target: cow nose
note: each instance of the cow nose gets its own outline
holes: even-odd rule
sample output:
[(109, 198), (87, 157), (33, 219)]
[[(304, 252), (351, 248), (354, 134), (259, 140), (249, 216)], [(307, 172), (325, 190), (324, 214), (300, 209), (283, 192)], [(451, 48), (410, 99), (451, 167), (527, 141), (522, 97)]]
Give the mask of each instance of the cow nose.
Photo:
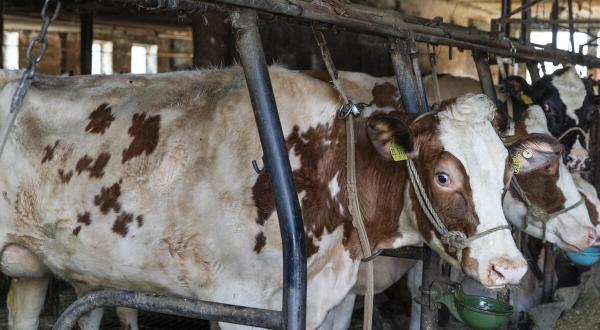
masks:
[(504, 257), (501, 257), (492, 262), (489, 267), (489, 279), (492, 286), (498, 286), (510, 284), (518, 284), (521, 279), (527, 271), (527, 264), (525, 260), (521, 258), (515, 260), (513, 259), (508, 259)]
[(590, 229), (587, 236), (587, 247), (594, 245), (596, 243), (597, 235), (595, 229)]

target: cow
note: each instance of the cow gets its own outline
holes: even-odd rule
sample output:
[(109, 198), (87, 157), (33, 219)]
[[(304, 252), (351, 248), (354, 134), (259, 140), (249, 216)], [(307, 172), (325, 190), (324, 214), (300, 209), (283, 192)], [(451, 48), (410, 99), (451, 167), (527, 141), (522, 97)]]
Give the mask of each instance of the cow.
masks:
[[(271, 309), (281, 309), (282, 271), (280, 234), (267, 173), (257, 174), (249, 164), (262, 156), (242, 69), (234, 68), (146, 75), (90, 76), (36, 79), (31, 86), (0, 162), (4, 169), (0, 219), (3, 273), (13, 278), (8, 302), (12, 328), (35, 329), (49, 271), (71, 283), (79, 294), (106, 288), (152, 292)], [(422, 211), (407, 178), (406, 161), (392, 161), (390, 147), (401, 147), (416, 164), (417, 171), (437, 213), (448, 228), (462, 232), (468, 237), (507, 224), (501, 201), (517, 162), (522, 174), (548, 166), (556, 157), (557, 141), (538, 134), (520, 136), (505, 147), (491, 124), (497, 109), (485, 95), (466, 95), (440, 110), (421, 116), (372, 108), (355, 121), (358, 192), (371, 246), (374, 250), (426, 243), (449, 262), (489, 288), (518, 282), (526, 271), (526, 262), (516, 247), (509, 230), (499, 230), (472, 241), (461, 251), (453, 251), (443, 244)], [(348, 210), (345, 179), (346, 134), (344, 122), (335, 115), (341, 104), (338, 94), (329, 84), (279, 67), (269, 68), (304, 220), (308, 273), (307, 329), (318, 328), (328, 311), (342, 301), (355, 282), (362, 255)], [(0, 94), (0, 110), (4, 119), (17, 83), (5, 77)], [(85, 329), (98, 327), (101, 309), (79, 323)], [(534, 152), (533, 158), (522, 155), (524, 149)], [(237, 328), (230, 324), (220, 324), (223, 329)]]
[(560, 139), (567, 149), (565, 156), (565, 162), (571, 171), (584, 171), (589, 169), (591, 165), (591, 160), (587, 149), (589, 141), (587, 134), (593, 121), (597, 118), (598, 108), (600, 104), (600, 97), (589, 80), (581, 78), (573, 67), (566, 67), (544, 77), (530, 86), (523, 78), (516, 76), (510, 76), (506, 78), (504, 84), (513, 104), (515, 119), (518, 119), (521, 113), (525, 112), (531, 103), (541, 105), (546, 115), (549, 129), (552, 135)]
[[(513, 188), (505, 196), (503, 202), (505, 213), (510, 222), (524, 229), (526, 233), (535, 237), (542, 237), (566, 250), (575, 251), (585, 248), (595, 243), (596, 235), (594, 227), (597, 223), (586, 208), (590, 202), (586, 199), (584, 203), (548, 222), (545, 234), (541, 231), (542, 225), (539, 221), (531, 221), (524, 227), (527, 209), (521, 198)], [(529, 173), (516, 176), (530, 200), (547, 212), (552, 213), (576, 204), (582, 199), (572, 175), (557, 157), (554, 162), (545, 167)], [(388, 77), (378, 78), (362, 73), (340, 71), (339, 78), (350, 98), (372, 105), (387, 106), (389, 110), (404, 111), (398, 94), (393, 92), (394, 80)], [(508, 135), (519, 136), (535, 133), (550, 135), (544, 113), (538, 105), (521, 114), (519, 122), (510, 123), (507, 116), (497, 116), (503, 120), (496, 120), (498, 130)], [(415, 266), (416, 261), (411, 260), (381, 257), (374, 261), (375, 276), (375, 292), (382, 292), (402, 277)], [(346, 329), (349, 325), (352, 308), (356, 294), (364, 294), (366, 288), (365, 283), (364, 272), (360, 271), (358, 280), (351, 293), (333, 310), (328, 315), (322, 329)], [(528, 272), (526, 284), (528, 289), (535, 288), (535, 278)], [(316, 75), (312, 72), (305, 72), (319, 79), (329, 78), (328, 76)], [(526, 308), (537, 301), (533, 300), (522, 304), (521, 308)], [(453, 82), (449, 77), (444, 82)], [(445, 90), (445, 83), (439, 85)]]

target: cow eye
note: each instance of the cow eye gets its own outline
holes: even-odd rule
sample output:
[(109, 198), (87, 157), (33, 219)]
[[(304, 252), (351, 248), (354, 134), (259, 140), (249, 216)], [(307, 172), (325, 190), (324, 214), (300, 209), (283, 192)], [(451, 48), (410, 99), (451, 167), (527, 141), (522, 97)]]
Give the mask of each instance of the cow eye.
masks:
[(437, 182), (441, 185), (443, 186), (447, 186), (450, 182), (450, 179), (448, 174), (443, 172), (440, 172), (436, 173)]

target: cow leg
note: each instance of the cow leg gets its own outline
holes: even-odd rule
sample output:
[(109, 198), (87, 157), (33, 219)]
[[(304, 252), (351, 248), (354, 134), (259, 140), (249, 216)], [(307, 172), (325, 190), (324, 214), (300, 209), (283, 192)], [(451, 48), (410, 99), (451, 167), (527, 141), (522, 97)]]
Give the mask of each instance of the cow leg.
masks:
[(49, 280), (46, 267), (37, 256), (25, 248), (18, 245), (11, 244), (5, 247), (2, 253), (0, 264), (3, 273), (12, 278), (7, 300), (9, 328), (19, 330), (37, 329), (39, 324), (39, 315), (44, 303)]
[(321, 330), (347, 330), (350, 326), (353, 309), (356, 296), (355, 294), (349, 293), (340, 303), (330, 310), (329, 310), (325, 319), (318, 329)]
[(138, 312), (136, 309), (121, 307), (117, 307), (116, 312), (118, 316), (120, 324), (120, 328), (123, 330), (139, 330), (138, 323)]
[(33, 330), (38, 329), (39, 321), (39, 315), (43, 307), (49, 280), (49, 276), (34, 278), (12, 278), (7, 300), (7, 305), (9, 313), (8, 317), (9, 329), (18, 330)]
[(218, 322), (216, 321), (210, 321), (209, 324), (210, 324), (210, 328), (208, 329), (213, 330), (221, 330), (221, 329)]
[(79, 319), (78, 324), (81, 330), (99, 330), (104, 310), (104, 308), (97, 308), (88, 313)]

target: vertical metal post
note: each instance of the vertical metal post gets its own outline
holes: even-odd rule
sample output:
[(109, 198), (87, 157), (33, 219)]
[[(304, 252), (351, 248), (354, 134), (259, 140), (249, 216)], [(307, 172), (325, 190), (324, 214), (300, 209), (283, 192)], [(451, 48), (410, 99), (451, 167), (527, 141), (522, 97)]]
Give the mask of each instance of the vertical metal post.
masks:
[[(425, 245), (423, 248), (423, 266), (421, 291), (429, 291), (432, 282), (438, 279), (440, 272), (440, 256)], [(432, 330), (438, 328), (438, 310), (435, 303), (430, 303), (430, 294), (423, 294), (422, 297), (421, 316), (420, 325), (422, 330)]]
[(406, 42), (397, 40), (392, 43), (390, 50), (390, 54), (397, 81), (398, 86), (404, 107), (406, 112), (413, 113), (420, 113), (417, 101), (417, 89), (412, 70), (412, 64), (408, 52)]
[(279, 221), (283, 247), (283, 307), (284, 329), (293, 330), (304, 330), (306, 325), (306, 288), (307, 274), (303, 223), (298, 200), (281, 125), (279, 118), (257, 24), (257, 11), (246, 9), (232, 12), (231, 17), (232, 24), (237, 34), (237, 46), (247, 83), (264, 154), (264, 163), (272, 189)]
[(473, 56), (483, 93), (495, 101), (497, 99), (496, 95), (496, 91), (493, 84), (493, 81), (488, 59), (487, 53), (473, 51)]
[[(501, 16), (508, 19), (509, 18), (509, 14), (511, 10), (511, 0), (502, 0), (501, 7)], [(510, 23), (507, 22), (509, 21), (506, 21), (502, 23), (502, 31), (506, 37), (510, 37)]]
[(546, 242), (545, 246), (544, 261), (544, 278), (542, 296), (542, 303), (549, 302), (551, 299), (554, 286), (554, 275), (555, 263), (556, 259), (552, 249), (552, 244)]
[(571, 50), (572, 52), (576, 52), (576, 50), (574, 44), (574, 32), (575, 32), (573, 20), (573, 9), (572, 0), (567, 0), (568, 8), (569, 28), (570, 38)]
[(558, 22), (559, 10), (559, 0), (553, 0), (552, 7), (550, 15), (550, 19), (552, 22), (551, 26), (552, 34), (552, 48), (556, 50), (557, 44), (557, 35), (559, 26)]
[(528, 70), (532, 80), (532, 83), (534, 83), (540, 80), (540, 76), (538, 66), (538, 62), (528, 61), (526, 62), (527, 70)]
[(93, 34), (93, 14), (88, 10), (82, 9), (80, 13), (80, 74), (85, 75), (91, 74), (92, 64), (92, 56)]
[[(521, 25), (520, 38), (523, 43), (527, 45), (530, 43), (529, 26), (530, 9), (529, 8), (522, 10), (521, 15), (522, 22)], [(521, 3), (522, 6), (526, 6), (528, 1), (529, 0), (522, 0)]]

